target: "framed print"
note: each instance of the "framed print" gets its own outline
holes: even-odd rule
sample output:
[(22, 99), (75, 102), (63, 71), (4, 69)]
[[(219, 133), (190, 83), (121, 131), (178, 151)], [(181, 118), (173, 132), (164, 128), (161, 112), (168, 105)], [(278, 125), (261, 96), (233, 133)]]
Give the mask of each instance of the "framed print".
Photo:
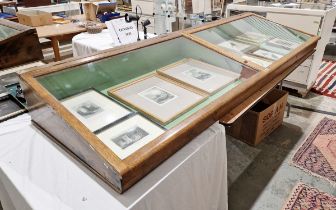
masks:
[(166, 124), (178, 117), (180, 115), (196, 105), (205, 99), (207, 95), (203, 93), (168, 79), (156, 74), (152, 74), (148, 76), (125, 85), (108, 91), (110, 95), (119, 99), (120, 100), (150, 117), (154, 120), (162, 124)]
[(278, 60), (283, 57), (281, 54), (279, 54), (272, 52), (261, 49), (259, 49), (251, 53), (256, 56), (257, 56), (271, 60), (275, 61)]
[(245, 42), (251, 44), (259, 44), (268, 40), (270, 37), (263, 34), (262, 34), (255, 32), (246, 32), (236, 37), (236, 40), (238, 40), (242, 42)]
[(277, 46), (287, 50), (292, 50), (298, 47), (299, 45), (300, 44), (289, 41), (277, 38), (275, 38), (273, 39), (268, 41), (269, 44)]
[(261, 49), (272, 52), (283, 55), (285, 55), (289, 53), (289, 50), (287, 49), (282, 48), (275, 45), (272, 45), (267, 42), (264, 42), (266, 43), (262, 43), (260, 46), (260, 50)]
[(215, 92), (233, 82), (240, 78), (240, 74), (239, 74), (201, 61), (189, 58), (188, 59), (184, 59), (180, 61), (168, 66), (158, 70), (158, 73), (177, 81), (191, 86), (207, 93), (211, 94)]
[(244, 43), (238, 42), (234, 40), (229, 40), (218, 44), (218, 46), (231, 50), (235, 52), (242, 52), (246, 50), (251, 48), (253, 46)]
[(125, 159), (130, 155), (162, 134), (163, 134), (165, 130), (140, 115), (136, 114), (125, 120), (103, 131), (96, 136), (108, 147), (121, 159)]
[(94, 132), (130, 114), (132, 112), (114, 101), (110, 99), (106, 96), (96, 91), (96, 90), (91, 89), (86, 91), (62, 100), (62, 105), (64, 106), (78, 119), (91, 131)]
[(266, 68), (270, 65), (271, 65), (272, 62), (268, 61), (258, 58), (250, 56), (245, 55), (241, 57), (247, 60), (255, 63), (265, 68)]

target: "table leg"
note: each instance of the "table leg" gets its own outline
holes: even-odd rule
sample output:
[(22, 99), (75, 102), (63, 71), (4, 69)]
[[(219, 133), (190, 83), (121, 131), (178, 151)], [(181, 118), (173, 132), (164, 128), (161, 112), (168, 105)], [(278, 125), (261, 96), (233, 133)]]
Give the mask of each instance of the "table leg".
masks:
[(61, 59), (59, 48), (59, 42), (57, 38), (55, 37), (51, 37), (52, 48), (53, 48), (54, 53), (55, 57), (55, 61), (60, 61)]

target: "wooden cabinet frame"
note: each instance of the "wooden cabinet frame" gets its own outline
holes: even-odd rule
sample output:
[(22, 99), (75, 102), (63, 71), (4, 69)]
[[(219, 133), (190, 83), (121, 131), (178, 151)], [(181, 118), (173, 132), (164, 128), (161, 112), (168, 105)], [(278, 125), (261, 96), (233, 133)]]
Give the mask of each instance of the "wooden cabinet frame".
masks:
[[(106, 58), (146, 47), (177, 38), (184, 37), (199, 42), (199, 40), (195, 40), (189, 33), (208, 27), (210, 27), (246, 17), (253, 14), (247, 14), (207, 24), (198, 28), (171, 33), (166, 35), (121, 47), (95, 54), (89, 57), (76, 58), (44, 66), (29, 72), (24, 73), (20, 75), (24, 92), (28, 102), (33, 121), (41, 128), (54, 137), (62, 145), (70, 151), (78, 158), (89, 168), (120, 193), (125, 191), (165, 160), (214, 123), (222, 118), (231, 111), (242, 104), (268, 84), (271, 80), (279, 80), (279, 75), (292, 71), (306, 57), (312, 54), (317, 43), (318, 37), (313, 37), (288, 55), (276, 62), (266, 71), (261, 71), (217, 99), (182, 122), (172, 128), (125, 159), (121, 160), (76, 118), (52, 95), (38, 82), (37, 77)], [(203, 42), (200, 44), (223, 55), (225, 55), (244, 64), (249, 64), (238, 58)], [(251, 67), (260, 70), (258, 67), (250, 64)]]

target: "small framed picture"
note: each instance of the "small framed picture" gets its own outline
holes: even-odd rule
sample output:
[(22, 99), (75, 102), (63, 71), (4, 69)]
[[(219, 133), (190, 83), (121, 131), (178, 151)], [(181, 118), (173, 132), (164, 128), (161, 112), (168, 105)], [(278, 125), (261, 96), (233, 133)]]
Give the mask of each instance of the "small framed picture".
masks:
[(187, 58), (168, 66), (158, 70), (157, 72), (162, 75), (170, 78), (177, 81), (193, 87), (201, 91), (203, 91), (209, 94), (212, 94), (217, 91), (240, 78), (240, 74), (200, 61), (195, 59)]
[(148, 116), (161, 124), (166, 124), (170, 122), (205, 99), (208, 95), (187, 86), (185, 86), (167, 78), (163, 77), (155, 73), (148, 76), (117, 88), (113, 88), (108, 91), (109, 95), (118, 99)]
[(62, 100), (61, 103), (78, 119), (91, 131), (94, 132), (132, 113), (131, 111), (123, 106), (104, 95), (93, 89), (91, 89), (86, 91)]
[(253, 54), (253, 55), (264, 58), (274, 61), (278, 60), (283, 57), (281, 54), (279, 54), (272, 52), (261, 49), (259, 49), (251, 53)]
[(170, 92), (169, 91), (158, 86), (153, 86), (139, 93), (138, 95), (143, 97), (145, 99), (158, 105), (163, 105), (168, 103), (171, 101), (175, 100), (178, 96)]
[(133, 153), (153, 140), (158, 137), (166, 131), (159, 126), (146, 119), (140, 115), (136, 114), (125, 120), (113, 126), (98, 134), (97, 133), (97, 137), (118, 156), (122, 160), (126, 158)]
[(246, 32), (236, 37), (235, 39), (242, 42), (250, 44), (259, 44), (266, 41), (272, 37), (266, 36), (266, 35), (255, 32)]
[(268, 42), (264, 42), (266, 43), (262, 43), (260, 46), (260, 50), (261, 49), (268, 51), (273, 52), (277, 54), (284, 55), (288, 54), (290, 51), (287, 49), (282, 48), (282, 47), (270, 44)]
[(252, 46), (247, 44), (243, 43), (233, 40), (229, 40), (218, 44), (218, 46), (228, 49), (232, 51), (240, 53), (240, 52), (247, 51), (245, 50), (251, 49)]
[(268, 43), (282, 48), (288, 50), (292, 50), (298, 47), (300, 44), (293, 42), (277, 38), (276, 38), (269, 40)]
[(258, 58), (250, 56), (245, 55), (241, 57), (244, 58), (244, 59), (252, 62), (258, 64), (258, 65), (263, 67), (266, 68), (273, 63), (269, 61), (268, 61)]

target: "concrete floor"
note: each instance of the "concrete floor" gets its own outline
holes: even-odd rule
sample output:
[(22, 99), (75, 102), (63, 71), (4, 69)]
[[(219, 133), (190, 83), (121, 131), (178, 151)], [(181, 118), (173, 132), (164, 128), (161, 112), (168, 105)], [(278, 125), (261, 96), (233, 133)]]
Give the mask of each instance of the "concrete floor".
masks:
[(296, 150), (302, 143), (319, 122), (325, 116), (336, 119), (336, 99), (331, 98), (314, 94), (310, 94), (306, 99), (302, 99), (290, 96), (288, 101), (296, 105), (309, 107), (315, 109), (326, 110), (333, 113), (329, 115), (293, 108), (288, 119), (285, 116), (283, 125), (276, 130), (259, 145), (256, 147), (252, 147), (237, 140), (228, 136), (227, 146), (228, 154), (229, 205), (229, 210), (246, 210), (250, 209), (257, 210), (280, 210), (288, 197), (294, 186), (300, 181), (336, 196), (336, 189), (326, 180), (312, 176), (302, 170), (290, 165), (290, 161)]

